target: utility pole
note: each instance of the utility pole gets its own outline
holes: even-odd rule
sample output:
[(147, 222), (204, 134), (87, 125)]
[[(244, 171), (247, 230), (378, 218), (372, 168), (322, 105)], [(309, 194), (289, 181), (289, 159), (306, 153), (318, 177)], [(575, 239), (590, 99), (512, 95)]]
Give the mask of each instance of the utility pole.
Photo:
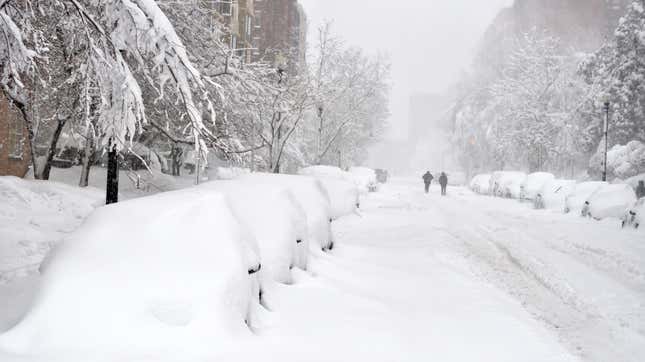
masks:
[(610, 103), (607, 99), (604, 103), (605, 118), (604, 127), (604, 141), (605, 145), (604, 156), (604, 161), (603, 165), (604, 167), (602, 177), (602, 181), (607, 181), (607, 165), (608, 143), (608, 135), (609, 121)]

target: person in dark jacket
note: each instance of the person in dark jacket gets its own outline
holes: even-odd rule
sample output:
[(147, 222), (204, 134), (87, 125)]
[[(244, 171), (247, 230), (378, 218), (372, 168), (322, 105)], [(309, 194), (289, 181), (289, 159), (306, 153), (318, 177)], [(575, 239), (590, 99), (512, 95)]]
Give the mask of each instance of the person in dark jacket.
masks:
[(429, 192), (429, 188), (433, 179), (434, 179), (433, 175), (429, 172), (431, 171), (427, 171), (422, 177), (425, 187), (425, 193), (427, 193)]
[(638, 199), (645, 197), (645, 181), (641, 180), (640, 180), (636, 189), (636, 194)]
[(446, 190), (448, 182), (448, 179), (446, 174), (444, 173), (446, 172), (442, 172), (439, 178), (439, 182), (441, 186), (441, 193), (444, 197), (446, 194)]

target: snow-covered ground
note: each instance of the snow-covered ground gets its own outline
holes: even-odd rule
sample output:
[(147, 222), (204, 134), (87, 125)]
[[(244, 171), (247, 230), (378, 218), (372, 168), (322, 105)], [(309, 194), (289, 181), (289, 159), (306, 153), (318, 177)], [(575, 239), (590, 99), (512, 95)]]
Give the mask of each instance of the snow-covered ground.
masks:
[[(645, 361), (645, 235), (643, 231), (621, 230), (618, 220), (597, 221), (547, 210), (532, 210), (530, 205), (511, 200), (476, 195), (462, 188), (448, 188), (448, 197), (441, 197), (435, 188), (426, 196), (418, 180), (395, 179), (376, 193), (366, 195), (361, 202), (361, 213), (340, 218), (332, 224), (337, 246), (330, 252), (311, 255), (307, 272), (295, 268), (293, 284), (271, 284), (263, 293), (264, 309), (252, 334), (237, 338), (235, 342), (200, 355), (188, 351), (183, 355), (171, 355), (156, 351), (134, 356), (125, 351), (115, 351), (115, 356), (86, 356), (81, 361), (191, 361), (214, 360), (247, 361), (429, 361)], [(16, 278), (11, 284), (0, 285), (0, 333), (9, 328), (25, 313), (39, 283), (38, 277)], [(46, 361), (77, 361), (62, 352)], [(0, 361), (33, 361), (1, 353)]]

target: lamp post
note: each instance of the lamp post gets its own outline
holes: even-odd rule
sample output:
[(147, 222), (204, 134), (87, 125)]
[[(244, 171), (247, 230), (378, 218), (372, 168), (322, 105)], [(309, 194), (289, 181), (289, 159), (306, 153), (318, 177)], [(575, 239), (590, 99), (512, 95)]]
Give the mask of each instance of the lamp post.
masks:
[(604, 132), (604, 144), (605, 142), (604, 159), (603, 167), (602, 181), (607, 181), (607, 164), (608, 142), (608, 133), (609, 123), (610, 101), (606, 97), (603, 101), (603, 110), (605, 111)]

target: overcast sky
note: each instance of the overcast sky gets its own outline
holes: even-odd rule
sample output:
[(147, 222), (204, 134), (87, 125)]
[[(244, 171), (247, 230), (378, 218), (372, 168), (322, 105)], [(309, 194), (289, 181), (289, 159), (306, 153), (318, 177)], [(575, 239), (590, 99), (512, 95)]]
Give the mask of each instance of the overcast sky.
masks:
[(333, 21), (334, 31), (350, 44), (359, 46), (370, 52), (384, 51), (390, 55), (393, 67), (393, 91), (391, 103), (392, 120), (392, 137), (400, 136), (406, 132), (409, 97), (413, 92), (440, 92), (454, 82), (463, 69), (469, 66), (478, 42), (487, 26), (502, 7), (510, 5), (513, 0), (311, 0), (299, 0), (306, 10), (310, 25), (309, 43), (315, 43), (315, 30), (326, 20)]

